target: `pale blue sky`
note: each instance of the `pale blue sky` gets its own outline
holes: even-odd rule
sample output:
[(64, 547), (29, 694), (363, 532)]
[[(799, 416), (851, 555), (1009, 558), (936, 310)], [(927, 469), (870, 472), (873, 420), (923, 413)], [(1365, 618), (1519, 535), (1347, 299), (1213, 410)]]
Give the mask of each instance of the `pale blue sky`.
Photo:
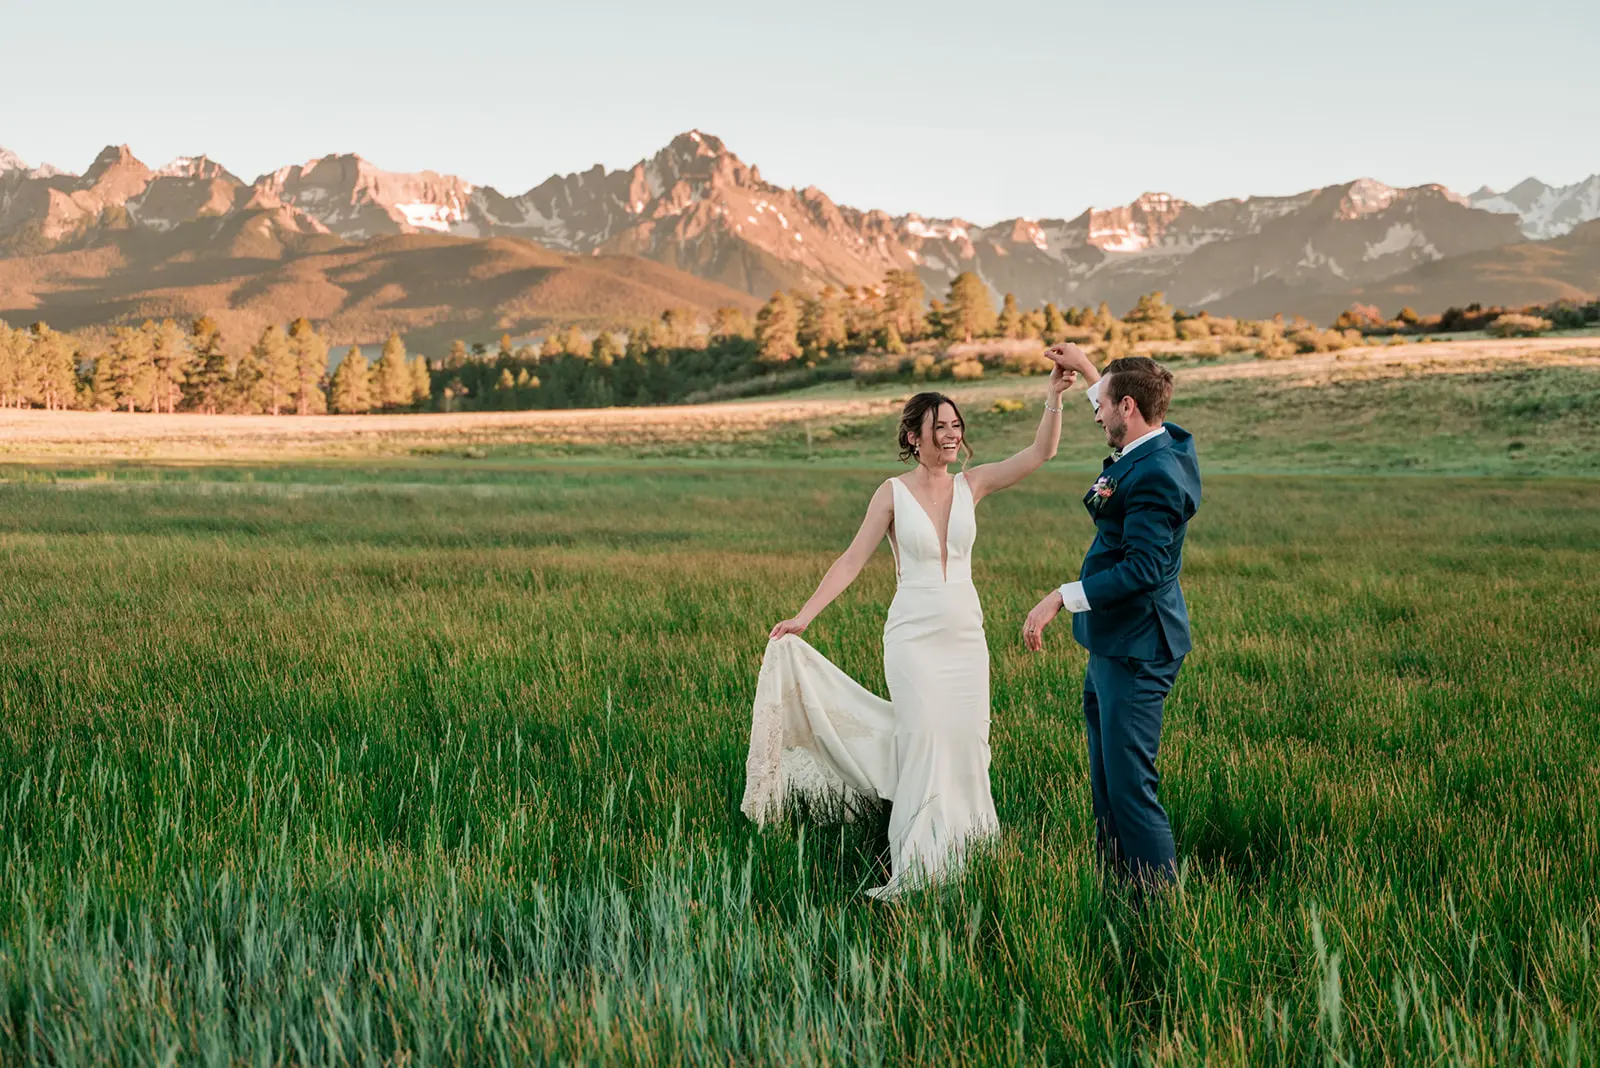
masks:
[(1301, 3), (1296, 0), (1149, 3), (903, 2), (496, 3), (484, 0), (366, 4), (298, 0), (258, 5), (162, 0), (139, 4), (0, 0), (0, 147), (80, 172), (103, 144), (127, 142), (150, 165), (205, 151), (243, 177), (336, 151), (356, 151), (388, 170), (439, 169), (516, 194), (556, 172), (629, 165), (692, 126), (718, 135), (773, 182), (818, 186), (845, 204), (990, 221), (1017, 215), (1068, 216), (1157, 189), (1196, 201), (1256, 193), (1284, 193), (1367, 175), (1397, 185), (1439, 181), (1466, 193), (1485, 183), (1504, 188), (1532, 174), (1561, 185), (1598, 171), (1600, 5), (1591, 0)]

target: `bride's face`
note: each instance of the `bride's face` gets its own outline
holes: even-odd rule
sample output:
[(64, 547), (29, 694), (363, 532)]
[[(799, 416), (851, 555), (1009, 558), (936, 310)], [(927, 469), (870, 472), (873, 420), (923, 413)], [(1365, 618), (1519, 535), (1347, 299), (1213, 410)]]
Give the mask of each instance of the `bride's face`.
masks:
[(918, 440), (919, 448), (918, 459), (925, 464), (948, 464), (956, 462), (964, 430), (960, 419), (954, 407), (947, 403), (941, 403), (936, 410), (931, 410), (924, 415), (922, 429)]

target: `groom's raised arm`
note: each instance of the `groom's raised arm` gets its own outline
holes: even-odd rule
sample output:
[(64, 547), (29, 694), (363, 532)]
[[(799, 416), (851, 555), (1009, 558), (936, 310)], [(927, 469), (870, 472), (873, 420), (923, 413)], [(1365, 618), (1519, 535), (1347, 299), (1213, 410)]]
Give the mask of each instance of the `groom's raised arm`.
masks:
[[(1071, 344), (1053, 345), (1045, 354), (1059, 366), (1084, 374), (1088, 382), (1086, 397), (1094, 413), (1098, 415), (1103, 379), (1083, 349)], [(1079, 580), (1060, 585), (1058, 591), (1062, 600), (1062, 607), (1073, 613), (1091, 611), (1091, 606)]]

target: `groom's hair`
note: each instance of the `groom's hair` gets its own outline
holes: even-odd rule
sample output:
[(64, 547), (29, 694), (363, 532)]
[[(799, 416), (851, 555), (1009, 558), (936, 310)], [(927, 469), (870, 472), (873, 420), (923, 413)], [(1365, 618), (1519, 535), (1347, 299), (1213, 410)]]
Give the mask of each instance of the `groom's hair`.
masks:
[(1132, 397), (1141, 415), (1147, 423), (1155, 424), (1163, 420), (1169, 407), (1173, 389), (1173, 375), (1150, 357), (1134, 356), (1113, 360), (1102, 370), (1109, 387), (1109, 401), (1116, 405), (1125, 397)]

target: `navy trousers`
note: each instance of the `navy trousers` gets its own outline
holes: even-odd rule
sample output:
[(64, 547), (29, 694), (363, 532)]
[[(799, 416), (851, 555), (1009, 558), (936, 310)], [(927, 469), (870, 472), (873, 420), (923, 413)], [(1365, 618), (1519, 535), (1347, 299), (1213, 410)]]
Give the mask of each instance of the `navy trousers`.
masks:
[(1180, 670), (1183, 658), (1153, 661), (1089, 655), (1083, 698), (1086, 720), (1096, 845), (1107, 867), (1140, 883), (1169, 880), (1175, 877), (1175, 850), (1167, 814), (1156, 796), (1160, 778), (1156, 769), (1164, 702)]

